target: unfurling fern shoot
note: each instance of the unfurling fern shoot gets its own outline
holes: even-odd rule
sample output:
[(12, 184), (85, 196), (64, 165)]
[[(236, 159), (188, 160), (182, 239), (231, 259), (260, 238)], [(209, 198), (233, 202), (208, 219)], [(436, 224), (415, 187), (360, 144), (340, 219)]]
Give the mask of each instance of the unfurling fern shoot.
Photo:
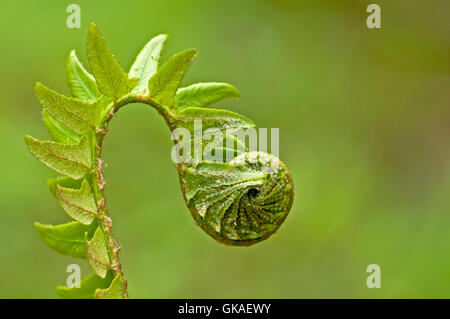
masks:
[[(57, 295), (62, 298), (128, 298), (127, 284), (123, 274), (119, 257), (119, 247), (113, 237), (111, 219), (108, 214), (104, 192), (106, 181), (103, 175), (102, 142), (108, 131), (108, 123), (120, 108), (131, 103), (144, 103), (156, 109), (165, 120), (172, 133), (183, 127), (196, 136), (194, 121), (201, 120), (206, 128), (226, 129), (254, 127), (254, 123), (245, 117), (231, 111), (206, 108), (211, 104), (228, 97), (240, 97), (235, 87), (225, 83), (200, 83), (179, 89), (185, 73), (197, 55), (197, 51), (193, 49), (183, 51), (173, 56), (158, 69), (160, 55), (167, 36), (159, 35), (147, 43), (138, 55), (128, 74), (124, 72), (107, 47), (97, 27), (92, 23), (88, 31), (87, 54), (93, 75), (84, 68), (73, 50), (68, 57), (66, 69), (72, 97), (63, 96), (40, 83), (36, 83), (36, 94), (43, 107), (43, 120), (53, 141), (41, 141), (29, 136), (25, 137), (26, 144), (33, 155), (43, 163), (59, 173), (60, 177), (48, 181), (49, 188), (64, 210), (74, 221), (55, 226), (36, 223), (37, 232), (49, 247), (64, 255), (87, 259), (93, 270), (92, 274), (82, 280), (80, 288), (57, 287)], [(292, 205), (294, 194), (293, 181), (285, 165), (275, 156), (262, 152), (246, 152), (245, 146), (242, 152), (231, 150), (233, 159), (221, 163), (205, 160), (194, 162), (180, 160), (176, 166), (179, 174), (182, 193), (196, 223), (217, 241), (230, 245), (250, 245), (267, 238), (277, 230), (286, 217)], [(231, 152), (222, 145), (215, 151)]]

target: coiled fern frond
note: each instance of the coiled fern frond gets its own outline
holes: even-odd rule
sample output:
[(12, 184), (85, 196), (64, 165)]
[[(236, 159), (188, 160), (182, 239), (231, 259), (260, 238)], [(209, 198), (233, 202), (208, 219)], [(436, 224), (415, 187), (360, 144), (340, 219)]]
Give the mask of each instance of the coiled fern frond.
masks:
[[(176, 165), (184, 198), (197, 224), (219, 242), (232, 245), (251, 245), (272, 235), (285, 219), (292, 205), (294, 188), (292, 179), (285, 165), (275, 156), (262, 152), (248, 152), (242, 142), (229, 134), (227, 129), (245, 129), (254, 127), (254, 123), (242, 115), (226, 110), (211, 109), (206, 107), (224, 98), (239, 97), (237, 89), (226, 83), (199, 83), (183, 88), (179, 88), (185, 73), (198, 53), (193, 49), (183, 51), (175, 55), (159, 68), (160, 55), (167, 36), (159, 35), (146, 44), (135, 60), (128, 74), (124, 72), (107, 47), (97, 27), (91, 23), (88, 34), (87, 55), (93, 74), (89, 73), (79, 61), (74, 51), (68, 56), (66, 68), (72, 97), (63, 96), (40, 83), (36, 83), (36, 94), (43, 107), (43, 119), (52, 141), (42, 141), (29, 136), (24, 137), (28, 148), (37, 159), (62, 176), (48, 181), (49, 188), (72, 221), (62, 225), (46, 225), (35, 223), (38, 234), (49, 247), (62, 254), (79, 258), (87, 259), (93, 270), (92, 274), (81, 281), (81, 288), (57, 286), (57, 293), (62, 298), (128, 298), (127, 283), (124, 277), (119, 257), (120, 249), (112, 235), (112, 221), (109, 217), (104, 190), (107, 183), (103, 175), (102, 143), (108, 131), (108, 123), (120, 108), (131, 103), (144, 103), (156, 109), (165, 120), (175, 141)], [(209, 129), (215, 129), (218, 137), (213, 147), (198, 139)], [(191, 161), (186, 155), (192, 151), (194, 155), (202, 154), (208, 150), (209, 154), (219, 154), (220, 162), (202, 158)], [(180, 128), (189, 134), (182, 139), (178, 136)], [(225, 142), (230, 140), (240, 148), (236, 149)], [(196, 127), (196, 121), (201, 121), (202, 126), (200, 130)]]
[(218, 241), (230, 245), (251, 245), (265, 239), (274, 233), (285, 219), (292, 205), (294, 192), (292, 179), (285, 165), (275, 156), (262, 152), (241, 153), (228, 164), (216, 163), (201, 163), (193, 167), (180, 172), (186, 201), (196, 222), (210, 235)]

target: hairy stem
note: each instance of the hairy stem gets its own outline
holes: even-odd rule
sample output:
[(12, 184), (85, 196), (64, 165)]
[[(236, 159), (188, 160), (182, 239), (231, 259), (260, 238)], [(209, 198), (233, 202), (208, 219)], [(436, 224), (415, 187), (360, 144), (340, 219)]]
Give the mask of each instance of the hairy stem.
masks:
[(127, 281), (125, 280), (119, 256), (120, 248), (113, 236), (112, 229), (112, 220), (109, 216), (106, 204), (106, 197), (104, 191), (107, 182), (103, 174), (103, 170), (105, 164), (102, 158), (102, 151), (103, 141), (108, 131), (108, 125), (114, 114), (124, 106), (131, 103), (143, 103), (155, 108), (158, 112), (165, 120), (171, 130), (174, 125), (174, 113), (156, 102), (148, 96), (133, 94), (131, 93), (111, 103), (106, 108), (106, 113), (101, 128), (96, 131), (95, 138), (95, 142), (94, 163), (96, 163), (95, 173), (92, 177), (92, 181), (98, 212), (98, 221), (107, 239), (108, 245), (108, 250), (111, 261), (110, 267), (117, 275), (121, 277), (124, 283), (124, 297), (128, 299), (127, 285)]

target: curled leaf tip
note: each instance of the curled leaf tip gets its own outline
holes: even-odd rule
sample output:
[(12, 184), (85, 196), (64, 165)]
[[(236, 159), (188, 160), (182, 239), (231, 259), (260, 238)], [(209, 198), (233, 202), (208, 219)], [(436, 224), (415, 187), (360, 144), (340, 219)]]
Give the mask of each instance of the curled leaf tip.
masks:
[(207, 233), (219, 242), (229, 245), (246, 246), (255, 244), (267, 238), (277, 231), (287, 216), (292, 206), (294, 195), (294, 187), (292, 178), (285, 164), (276, 156), (262, 152), (251, 152), (239, 155), (228, 164), (208, 163), (203, 163), (182, 173), (182, 187), (185, 191), (185, 198), (192, 215), (199, 226)]

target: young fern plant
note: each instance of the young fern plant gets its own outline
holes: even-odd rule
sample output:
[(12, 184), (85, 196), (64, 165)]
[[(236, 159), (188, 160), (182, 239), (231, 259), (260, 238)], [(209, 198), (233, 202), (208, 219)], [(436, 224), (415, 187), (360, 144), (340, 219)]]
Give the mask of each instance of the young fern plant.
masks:
[[(35, 224), (38, 234), (48, 246), (61, 254), (88, 260), (94, 272), (80, 282), (81, 288), (57, 287), (57, 295), (62, 298), (128, 298), (127, 283), (124, 277), (119, 257), (119, 247), (113, 236), (111, 219), (108, 212), (104, 190), (107, 183), (103, 175), (102, 144), (108, 129), (108, 124), (118, 110), (129, 103), (144, 103), (156, 109), (168, 125), (178, 149), (189, 142), (193, 144), (194, 153), (203, 152), (208, 147), (201, 139), (199, 146), (198, 135), (212, 128), (222, 132), (228, 129), (245, 129), (254, 127), (254, 123), (245, 117), (231, 111), (206, 108), (211, 104), (224, 98), (239, 97), (239, 93), (233, 86), (223, 83), (199, 83), (183, 88), (179, 88), (185, 73), (197, 55), (197, 51), (193, 49), (183, 51), (173, 56), (158, 69), (158, 61), (167, 36), (160, 35), (150, 40), (139, 53), (128, 74), (124, 72), (107, 47), (97, 27), (91, 23), (88, 34), (87, 54), (93, 75), (84, 68), (73, 50), (68, 57), (66, 69), (72, 97), (63, 96), (40, 83), (36, 83), (36, 94), (43, 107), (43, 120), (53, 141), (41, 141), (29, 136), (24, 137), (28, 148), (37, 159), (62, 176), (48, 181), (49, 188), (63, 209), (74, 221), (60, 225)], [(228, 154), (222, 162), (207, 160), (189, 161), (178, 151), (176, 165), (184, 199), (196, 223), (217, 241), (230, 245), (251, 245), (269, 237), (277, 230), (286, 217), (292, 205), (294, 194), (293, 181), (285, 165), (275, 156), (262, 152), (248, 152), (239, 140), (226, 133), (219, 135), (212, 153)], [(186, 129), (190, 134), (182, 140), (176, 132), (181, 128)], [(240, 145), (237, 149), (226, 143), (231, 137), (233, 146)], [(195, 124), (200, 120), (202, 125), (199, 131)], [(190, 145), (183, 152), (189, 153)]]

